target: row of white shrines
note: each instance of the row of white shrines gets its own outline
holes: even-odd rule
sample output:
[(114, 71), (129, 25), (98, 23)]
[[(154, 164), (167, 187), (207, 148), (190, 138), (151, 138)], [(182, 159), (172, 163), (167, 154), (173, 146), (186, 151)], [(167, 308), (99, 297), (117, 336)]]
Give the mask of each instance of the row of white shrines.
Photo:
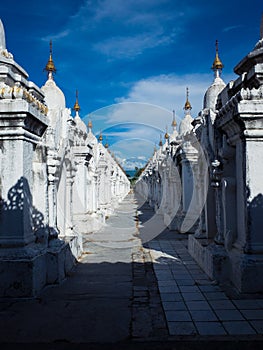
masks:
[(64, 94), (57, 86), (53, 78), (55, 70), (51, 52), (47, 65), (48, 79), (41, 89), (28, 79), (28, 75), (23, 68), (15, 62), (12, 55), (6, 50), (4, 28), (0, 19), (0, 297), (20, 297), (35, 296), (45, 285), (58, 283), (63, 280), (81, 254), (83, 235), (99, 229), (121, 200), (126, 196), (130, 189), (130, 183), (125, 173), (108, 150), (92, 132), (92, 125), (89, 121), (88, 129), (79, 116), (79, 105), (77, 99), (74, 108), (76, 116), (72, 117), (70, 109), (66, 107)]
[[(260, 38), (253, 50), (233, 68), (238, 78), (226, 85), (220, 76), (223, 65), (216, 49), (216, 56), (212, 67), (215, 74), (214, 81), (205, 93), (203, 109), (194, 120), (191, 115), (191, 105), (187, 97), (185, 107), (185, 116), (180, 125), (178, 135), (175, 119), (172, 124), (174, 130), (170, 136), (167, 132), (165, 144), (160, 143), (160, 148), (156, 150), (136, 184), (136, 188), (156, 211), (156, 215), (172, 230), (188, 234), (188, 248), (190, 253), (206, 273), (213, 279), (233, 286), (237, 293), (263, 293), (263, 17), (262, 19)], [(152, 236), (156, 236), (159, 232), (152, 232)]]
[[(96, 138), (80, 119), (78, 101), (75, 105), (76, 117), (72, 117), (69, 109), (65, 107), (64, 95), (54, 82), (53, 75), (55, 68), (51, 55), (46, 67), (49, 75), (47, 82), (41, 89), (28, 80), (28, 75), (13, 59), (12, 55), (6, 50), (4, 30), (0, 21), (0, 201), (0, 296), (34, 296), (47, 284), (60, 283), (82, 252), (82, 238), (85, 233), (98, 229), (117, 203), (129, 192), (130, 186), (125, 174), (105, 147)], [(154, 208), (159, 219), (172, 230), (188, 235), (189, 251), (210, 277), (221, 282), (231, 282), (241, 293), (263, 293), (263, 287), (263, 187), (262, 180), (263, 146), (263, 33), (255, 47), (235, 68), (238, 78), (226, 85), (220, 76), (223, 66), (217, 51), (213, 67), (215, 78), (205, 95), (203, 109), (194, 120), (191, 115), (191, 105), (187, 97), (185, 115), (177, 134), (175, 119), (172, 134), (166, 134), (165, 143), (156, 151), (136, 184), (136, 189)]]

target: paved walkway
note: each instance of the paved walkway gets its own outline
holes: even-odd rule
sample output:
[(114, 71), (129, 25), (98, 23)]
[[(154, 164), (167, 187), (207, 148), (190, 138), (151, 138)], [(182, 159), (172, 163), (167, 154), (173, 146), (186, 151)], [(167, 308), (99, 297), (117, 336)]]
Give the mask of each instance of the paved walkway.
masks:
[[(229, 335), (250, 336), (263, 334), (263, 294), (261, 299), (253, 299), (237, 297), (228, 297), (221, 287), (219, 286), (207, 276), (187, 251), (187, 235), (181, 234), (176, 234), (165, 229), (162, 233), (155, 237), (150, 241), (144, 244), (145, 248), (149, 251), (152, 259), (154, 271), (158, 282), (158, 287), (161, 297), (163, 309), (164, 309), (170, 335), (199, 335), (224, 336)], [(142, 223), (140, 231), (144, 234), (144, 227), (147, 226), (148, 221), (152, 221), (151, 226), (156, 227), (155, 221), (161, 220), (146, 203), (143, 203), (140, 209), (140, 213), (139, 218)]]
[(53, 343), (109, 343), (126, 342), (134, 339), (149, 338), (168, 334), (156, 281), (152, 269), (150, 256), (145, 253), (138, 235), (138, 230), (136, 218), (137, 203), (133, 195), (128, 195), (111, 217), (107, 220), (107, 224), (99, 231), (84, 237), (84, 253), (79, 263), (69, 277), (60, 285), (46, 288), (36, 299), (0, 299), (0, 342)]
[(168, 239), (159, 239), (148, 244), (151, 249), (151, 255), (154, 262), (159, 260), (159, 256), (156, 251), (166, 252), (169, 257), (165, 258), (165, 262), (154, 264), (154, 268), (157, 278), (163, 306), (168, 324), (170, 335), (177, 335), (195, 334), (206, 335), (254, 335), (263, 333), (263, 299), (230, 299), (222, 289), (207, 277), (207, 276), (196, 264), (188, 253), (185, 240), (172, 241)]
[(263, 331), (263, 299), (230, 299), (221, 288), (208, 278), (187, 252), (187, 235), (179, 235), (162, 228), (160, 217), (145, 203), (131, 193), (124, 200), (113, 215), (107, 220), (107, 224), (101, 231), (86, 236), (84, 242), (85, 251), (79, 263), (69, 278), (59, 286), (45, 288), (38, 298), (23, 300), (0, 300), (0, 341), (8, 343), (16, 342), (29, 343), (52, 343), (52, 349), (71, 348), (69, 344), (89, 343), (89, 350), (105, 344), (105, 349), (112, 349), (114, 344), (121, 349), (173, 349), (176, 343), (176, 349), (197, 349), (197, 342), (203, 350), (213, 343), (213, 348), (222, 341), (225, 350), (228, 343), (232, 350), (240, 339), (244, 342), (238, 344), (238, 349), (249, 349), (251, 342), (262, 341), (261, 335)]

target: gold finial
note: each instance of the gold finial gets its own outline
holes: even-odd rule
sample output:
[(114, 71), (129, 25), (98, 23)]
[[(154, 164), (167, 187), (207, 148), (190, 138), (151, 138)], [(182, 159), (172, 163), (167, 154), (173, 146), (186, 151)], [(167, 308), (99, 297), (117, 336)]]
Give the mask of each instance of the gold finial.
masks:
[(224, 66), (223, 65), (219, 57), (218, 50), (218, 40), (216, 40), (216, 54), (215, 59), (214, 61), (211, 69), (215, 71), (220, 70), (222, 70)]
[(173, 109), (173, 118), (171, 126), (174, 127), (178, 126), (177, 125), (175, 118), (175, 112)]
[(73, 108), (76, 112), (79, 112), (80, 111), (80, 107), (78, 101), (78, 90), (76, 90), (76, 101)]
[(53, 61), (52, 54), (52, 40), (50, 40), (50, 54), (49, 59), (44, 69), (46, 71), (49, 73), (49, 72), (54, 73), (56, 72), (56, 69)]
[(100, 131), (99, 140), (101, 143), (103, 139), (102, 134)]
[(164, 136), (164, 137), (166, 140), (169, 139), (169, 135), (167, 131), (167, 125), (166, 128), (166, 132)]
[(189, 89), (187, 86), (186, 91), (186, 101), (184, 106), (184, 110), (191, 110), (192, 108), (192, 107), (189, 101)]
[(90, 119), (88, 123), (88, 128), (91, 129), (92, 129), (92, 121)]
[(162, 137), (161, 133), (160, 135), (160, 139), (159, 144), (160, 147), (163, 146)]
[(106, 136), (106, 144), (105, 142), (104, 146), (106, 149), (110, 147), (109, 146), (108, 141)]

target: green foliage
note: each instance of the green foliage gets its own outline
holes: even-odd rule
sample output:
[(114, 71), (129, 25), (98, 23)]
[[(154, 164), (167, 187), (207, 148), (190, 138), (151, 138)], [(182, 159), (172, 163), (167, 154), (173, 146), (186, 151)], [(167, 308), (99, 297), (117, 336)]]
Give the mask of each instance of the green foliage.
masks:
[(128, 173), (127, 176), (131, 184), (132, 187), (136, 182), (139, 177), (145, 168), (146, 167), (141, 168), (135, 167), (135, 172), (133, 176), (130, 176)]

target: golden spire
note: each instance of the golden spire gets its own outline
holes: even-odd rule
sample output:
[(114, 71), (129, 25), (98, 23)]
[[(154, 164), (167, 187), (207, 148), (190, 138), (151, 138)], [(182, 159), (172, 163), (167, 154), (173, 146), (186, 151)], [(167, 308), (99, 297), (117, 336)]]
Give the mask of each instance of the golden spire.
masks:
[(162, 137), (161, 133), (160, 135), (160, 139), (159, 144), (160, 147), (163, 146)]
[(78, 90), (76, 90), (76, 101), (73, 108), (76, 112), (79, 112), (80, 111), (80, 107), (78, 101)]
[(184, 110), (191, 110), (192, 108), (192, 107), (189, 101), (189, 89), (187, 86), (186, 91), (186, 101), (184, 106)]
[(216, 55), (211, 69), (215, 71), (220, 70), (222, 70), (224, 66), (223, 65), (219, 57), (218, 52), (218, 40), (216, 40)]
[(99, 140), (101, 143), (103, 139), (102, 134), (100, 131)]
[(164, 137), (167, 141), (169, 139), (169, 135), (167, 131), (167, 125), (166, 128), (166, 132), (164, 136)]
[(110, 147), (109, 146), (108, 141), (106, 136), (106, 144), (105, 142), (104, 146), (106, 149)]
[(44, 69), (46, 71), (49, 73), (55, 73), (56, 71), (56, 69), (53, 61), (52, 54), (52, 40), (50, 40), (50, 54), (49, 59)]
[(92, 129), (92, 121), (90, 119), (88, 123), (88, 128), (91, 129)]
[(175, 118), (175, 112), (173, 109), (173, 118), (171, 126), (174, 127), (178, 126), (177, 125)]

